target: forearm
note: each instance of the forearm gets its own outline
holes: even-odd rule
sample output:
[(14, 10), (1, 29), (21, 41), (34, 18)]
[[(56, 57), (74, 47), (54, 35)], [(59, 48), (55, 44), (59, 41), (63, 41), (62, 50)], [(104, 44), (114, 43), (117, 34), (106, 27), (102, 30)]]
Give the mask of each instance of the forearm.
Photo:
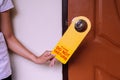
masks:
[(1, 31), (2, 31), (7, 42), (8, 48), (17, 54), (21, 56), (23, 56), (23, 57), (35, 62), (36, 58), (36, 56), (22, 45), (16, 38), (13, 33), (11, 19), (10, 15), (10, 11), (6, 11), (6, 12), (1, 13)]
[(36, 56), (30, 51), (26, 48), (13, 36), (10, 37), (5, 40), (7, 40), (8, 48), (14, 52), (15, 53), (21, 56), (34, 62), (36, 62)]
[(45, 51), (42, 55), (38, 57), (36, 56), (30, 51), (21, 44), (16, 38), (13, 33), (11, 21), (10, 14), (10, 12), (8, 11), (1, 13), (1, 30), (4, 35), (5, 38), (9, 49), (13, 51), (15, 53), (19, 55), (24, 57), (25, 58), (30, 60), (38, 64), (44, 63), (48, 61), (55, 56), (51, 55), (49, 51)]

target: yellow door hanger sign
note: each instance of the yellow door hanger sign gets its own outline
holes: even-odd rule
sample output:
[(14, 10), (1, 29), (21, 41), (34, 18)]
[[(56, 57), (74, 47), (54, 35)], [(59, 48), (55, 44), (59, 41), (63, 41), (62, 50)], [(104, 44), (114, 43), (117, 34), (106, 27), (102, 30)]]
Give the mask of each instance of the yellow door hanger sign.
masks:
[(57, 44), (54, 48), (51, 53), (54, 54), (55, 54), (55, 58), (61, 62), (61, 63), (66, 64), (67, 62), (75, 51), (80, 44), (83, 40), (90, 30), (91, 28), (91, 24), (88, 18), (84, 16), (77, 16), (79, 17), (75, 17), (72, 21), (70, 25), (66, 31), (63, 35), (61, 39), (59, 40)]

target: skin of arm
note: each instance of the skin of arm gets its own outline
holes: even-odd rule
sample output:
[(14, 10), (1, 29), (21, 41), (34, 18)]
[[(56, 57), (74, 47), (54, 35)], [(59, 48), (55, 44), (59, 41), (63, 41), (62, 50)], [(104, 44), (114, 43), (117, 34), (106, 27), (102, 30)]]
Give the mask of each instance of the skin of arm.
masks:
[(55, 56), (51, 55), (50, 51), (45, 51), (42, 55), (38, 57), (36, 56), (30, 51), (21, 44), (19, 40), (18, 42), (18, 40), (15, 36), (13, 32), (11, 18), (10, 14), (10, 10), (6, 11), (1, 13), (1, 31), (4, 35), (5, 39), (9, 49), (19, 55), (29, 60), (35, 62), (33, 63), (41, 64), (46, 62)]

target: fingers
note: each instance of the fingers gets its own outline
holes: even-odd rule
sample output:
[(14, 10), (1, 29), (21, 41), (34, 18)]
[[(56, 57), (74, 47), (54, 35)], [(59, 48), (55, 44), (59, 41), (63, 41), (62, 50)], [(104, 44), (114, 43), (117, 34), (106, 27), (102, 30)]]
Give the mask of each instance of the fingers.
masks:
[(45, 51), (44, 54), (46, 56), (50, 56), (51, 55), (51, 51)]
[(48, 59), (51, 61), (55, 56), (51, 54), (51, 55), (48, 56)]
[(49, 60), (55, 57), (55, 55), (51, 54), (51, 51), (46, 51), (44, 52), (45, 56), (45, 58), (46, 56)]
[(50, 53), (52, 52), (51, 51), (47, 51), (49, 50), (45, 51), (39, 58), (38, 56), (37, 63), (43, 63), (41, 64), (48, 62), (50, 63), (50, 66), (54, 66), (56, 59), (55, 60), (55, 55)]

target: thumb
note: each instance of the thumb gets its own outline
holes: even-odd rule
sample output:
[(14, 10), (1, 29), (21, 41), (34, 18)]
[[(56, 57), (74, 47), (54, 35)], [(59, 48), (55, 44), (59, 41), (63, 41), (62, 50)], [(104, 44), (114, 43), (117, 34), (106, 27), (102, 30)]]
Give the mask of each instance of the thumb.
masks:
[(55, 65), (56, 59), (57, 58), (53, 58), (50, 63), (49, 66), (52, 67)]

